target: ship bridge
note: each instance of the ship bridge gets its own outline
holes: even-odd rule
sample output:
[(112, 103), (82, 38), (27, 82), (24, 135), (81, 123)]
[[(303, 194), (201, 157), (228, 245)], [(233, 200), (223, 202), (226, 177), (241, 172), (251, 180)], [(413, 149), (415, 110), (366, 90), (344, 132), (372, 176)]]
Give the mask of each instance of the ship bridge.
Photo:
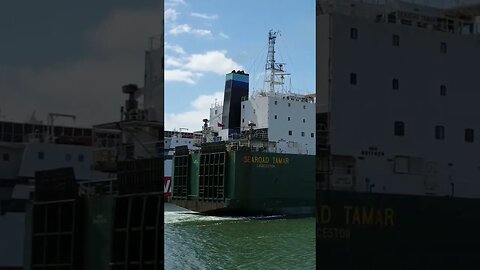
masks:
[(429, 2), (417, 3), (420, 1), (380, 0), (317, 0), (317, 15), (324, 14), (334, 14), (343, 15), (351, 17), (370, 18), (374, 21), (380, 23), (380, 22), (399, 24), (422, 28), (434, 31), (446, 32), (464, 35), (476, 35), (480, 34), (480, 4), (458, 5), (447, 7), (430, 6)]

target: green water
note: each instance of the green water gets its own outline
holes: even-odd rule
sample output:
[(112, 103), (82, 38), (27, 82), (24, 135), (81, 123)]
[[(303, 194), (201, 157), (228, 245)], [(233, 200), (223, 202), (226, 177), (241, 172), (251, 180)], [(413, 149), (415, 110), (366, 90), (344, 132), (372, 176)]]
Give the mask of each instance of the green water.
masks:
[(210, 217), (196, 215), (189, 211), (184, 211), (168, 203), (165, 207), (165, 225), (164, 229), (165, 237), (165, 269), (169, 270), (184, 269), (315, 269), (315, 218), (293, 219), (284, 219), (278, 216), (273, 219), (221, 217)]

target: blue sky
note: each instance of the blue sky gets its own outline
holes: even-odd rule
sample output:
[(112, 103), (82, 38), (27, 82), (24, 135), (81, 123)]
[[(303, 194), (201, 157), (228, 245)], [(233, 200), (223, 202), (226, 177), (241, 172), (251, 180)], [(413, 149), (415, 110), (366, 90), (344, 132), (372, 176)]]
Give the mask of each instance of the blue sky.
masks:
[(267, 51), (267, 37), (269, 29), (278, 30), (282, 33), (277, 40), (277, 60), (287, 63), (286, 69), (291, 73), (292, 89), (300, 93), (315, 91), (315, 0), (293, 1), (289, 0), (263, 1), (244, 0), (240, 1), (210, 0), (197, 1), (189, 0), (165, 0), (165, 125), (167, 129), (189, 128), (190, 131), (199, 130), (202, 124), (202, 119), (208, 117), (208, 109), (216, 98), (221, 102), (224, 86), (225, 74), (234, 69), (243, 69), (250, 74), (250, 90), (263, 88), (263, 74)]

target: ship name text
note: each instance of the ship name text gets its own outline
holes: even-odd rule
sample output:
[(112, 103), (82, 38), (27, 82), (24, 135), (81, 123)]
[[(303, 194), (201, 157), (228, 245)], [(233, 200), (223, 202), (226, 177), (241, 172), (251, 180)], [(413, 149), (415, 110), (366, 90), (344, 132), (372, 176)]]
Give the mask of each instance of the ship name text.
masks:
[(249, 164), (268, 165), (266, 164), (273, 165), (284, 165), (289, 164), (289, 158), (287, 157), (277, 157), (259, 156), (247, 155), (243, 157), (243, 162)]
[[(393, 208), (378, 208), (362, 206), (343, 206), (343, 212), (341, 215), (344, 219), (344, 225), (373, 225), (386, 227), (390, 226), (394, 226), (395, 218), (395, 214)], [(321, 205), (317, 211), (318, 219), (319, 223), (324, 224), (330, 224), (334, 218), (333, 212), (330, 206), (325, 205)]]

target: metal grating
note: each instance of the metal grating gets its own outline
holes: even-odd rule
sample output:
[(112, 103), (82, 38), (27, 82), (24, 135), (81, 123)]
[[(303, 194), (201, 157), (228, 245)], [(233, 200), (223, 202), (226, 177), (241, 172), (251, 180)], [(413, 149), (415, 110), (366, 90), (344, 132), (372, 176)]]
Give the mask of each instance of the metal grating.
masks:
[(48, 170), (38, 171), (35, 174), (35, 201), (51, 201), (71, 199), (76, 198), (78, 194), (78, 186), (75, 179), (74, 171), (72, 167), (68, 167), (62, 168)]
[(147, 159), (141, 159), (124, 161), (118, 162), (118, 179), (117, 183), (119, 194), (133, 194), (153, 192), (163, 192), (163, 174), (164, 166), (163, 159), (159, 158), (149, 158)]
[(163, 197), (161, 193), (154, 194), (132, 195), (117, 197), (116, 200), (112, 241), (112, 256), (110, 265), (110, 269), (115, 270), (156, 270), (163, 269), (163, 221), (160, 216), (163, 215)]
[(199, 194), (199, 200), (224, 201), (225, 189), (225, 168), (226, 152), (218, 152), (216, 153), (202, 153), (200, 157)]
[(172, 192), (173, 190), (173, 198), (186, 199), (188, 194), (188, 190), (189, 168), (189, 155), (182, 155), (178, 156), (174, 156), (174, 178), (173, 187)]
[(80, 260), (82, 256), (81, 241), (81, 237), (79, 237), (80, 229), (78, 226), (79, 200), (63, 200), (65, 201), (42, 202), (35, 202), (33, 206), (33, 226), (32, 253), (31, 270), (44, 270), (51, 269), (66, 270), (81, 269), (80, 264)]

